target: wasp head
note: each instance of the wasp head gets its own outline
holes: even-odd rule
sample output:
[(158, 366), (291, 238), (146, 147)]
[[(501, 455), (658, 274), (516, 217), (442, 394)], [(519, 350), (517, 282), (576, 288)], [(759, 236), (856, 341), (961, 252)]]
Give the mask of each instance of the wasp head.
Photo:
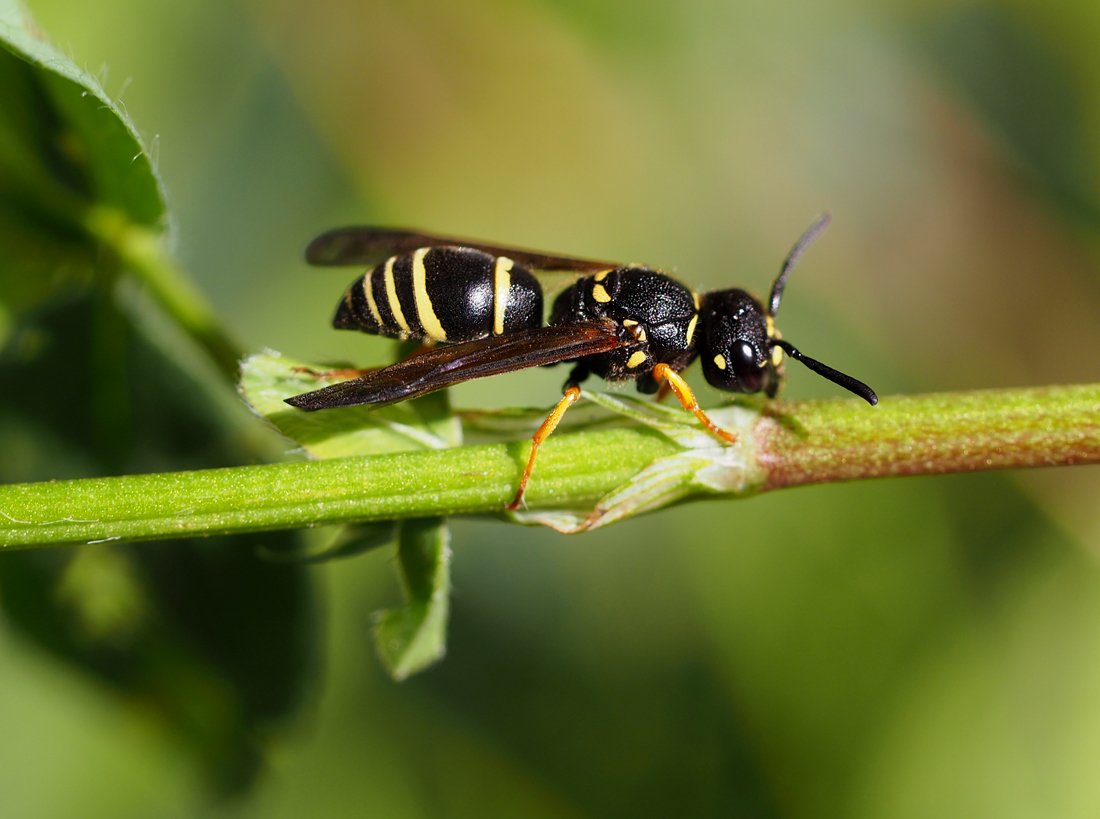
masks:
[(779, 365), (781, 356), (773, 354), (773, 342), (770, 331), (771, 323), (760, 302), (743, 290), (730, 289), (706, 294), (703, 298), (700, 311), (701, 340), (700, 355), (703, 371), (707, 382), (718, 389), (742, 393), (763, 392), (770, 397), (776, 394), (780, 381)]

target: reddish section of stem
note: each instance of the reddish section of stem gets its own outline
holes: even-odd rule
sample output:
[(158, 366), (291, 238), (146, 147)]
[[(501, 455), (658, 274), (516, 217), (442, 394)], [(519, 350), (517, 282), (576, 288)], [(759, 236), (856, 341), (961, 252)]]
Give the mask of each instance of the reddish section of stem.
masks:
[(890, 397), (874, 410), (853, 401), (839, 407), (834, 403), (804, 402), (780, 404), (782, 415), (774, 411), (762, 418), (756, 430), (760, 461), (768, 474), (765, 489), (804, 484), (875, 477), (936, 474), (1010, 468), (1100, 463), (1100, 387), (1083, 386)]

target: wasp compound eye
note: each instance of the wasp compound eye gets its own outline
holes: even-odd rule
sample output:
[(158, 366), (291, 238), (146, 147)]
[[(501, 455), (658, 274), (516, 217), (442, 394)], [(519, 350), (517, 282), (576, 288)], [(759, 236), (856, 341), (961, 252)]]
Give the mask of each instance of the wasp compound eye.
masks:
[(748, 372), (754, 369), (758, 369), (760, 365), (756, 351), (752, 345), (746, 341), (741, 341), (734, 344), (729, 357), (730, 366), (737, 372)]
[(753, 345), (746, 341), (742, 341), (735, 344), (731, 351), (729, 366), (740, 385), (742, 391), (753, 393), (761, 391), (764, 386), (766, 365), (761, 359)]

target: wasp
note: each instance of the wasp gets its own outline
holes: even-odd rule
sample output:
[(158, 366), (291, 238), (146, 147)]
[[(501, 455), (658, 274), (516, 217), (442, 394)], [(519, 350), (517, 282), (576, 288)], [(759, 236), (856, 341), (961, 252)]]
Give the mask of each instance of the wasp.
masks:
[[(670, 392), (718, 439), (733, 444), (735, 436), (711, 421), (680, 373), (699, 357), (705, 379), (719, 390), (775, 396), (781, 384), (785, 355), (875, 406), (878, 397), (869, 386), (804, 354), (780, 336), (774, 321), (792, 268), (830, 219), (825, 213), (804, 232), (784, 259), (766, 304), (738, 287), (698, 294), (665, 273), (647, 267), (550, 254), (408, 230), (367, 227), (341, 227), (321, 234), (307, 246), (306, 260), (313, 265), (371, 265), (344, 293), (332, 321), (334, 327), (424, 343), (427, 348), (397, 363), (327, 387), (285, 399), (288, 404), (306, 411), (356, 405), (385, 405), (414, 398), (466, 381), (533, 367), (569, 362), (573, 364), (559, 401), (532, 437), (530, 455), (509, 510), (519, 509), (541, 445), (580, 396), (580, 384), (591, 374), (612, 382), (634, 380), (640, 393)], [(544, 293), (534, 271), (569, 274), (576, 279), (556, 296), (544, 323)]]

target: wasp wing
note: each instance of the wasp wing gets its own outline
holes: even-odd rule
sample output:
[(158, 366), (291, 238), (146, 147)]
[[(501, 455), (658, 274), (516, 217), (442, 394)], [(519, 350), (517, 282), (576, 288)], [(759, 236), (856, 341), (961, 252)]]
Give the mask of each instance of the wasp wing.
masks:
[(617, 263), (545, 253), (513, 247), (427, 233), (413, 230), (381, 228), (363, 226), (349, 226), (326, 231), (311, 241), (306, 250), (306, 261), (318, 266), (359, 265), (375, 265), (394, 255), (408, 253), (423, 247), (451, 246), (477, 249), (494, 256), (505, 256), (522, 266), (535, 270), (552, 272), (592, 273), (623, 266)]
[(386, 367), (354, 379), (286, 399), (286, 403), (307, 411), (357, 405), (385, 405), (415, 398), (462, 382), (538, 366), (554, 364), (610, 351), (625, 344), (613, 323), (600, 321), (589, 321), (541, 327), (428, 350)]

